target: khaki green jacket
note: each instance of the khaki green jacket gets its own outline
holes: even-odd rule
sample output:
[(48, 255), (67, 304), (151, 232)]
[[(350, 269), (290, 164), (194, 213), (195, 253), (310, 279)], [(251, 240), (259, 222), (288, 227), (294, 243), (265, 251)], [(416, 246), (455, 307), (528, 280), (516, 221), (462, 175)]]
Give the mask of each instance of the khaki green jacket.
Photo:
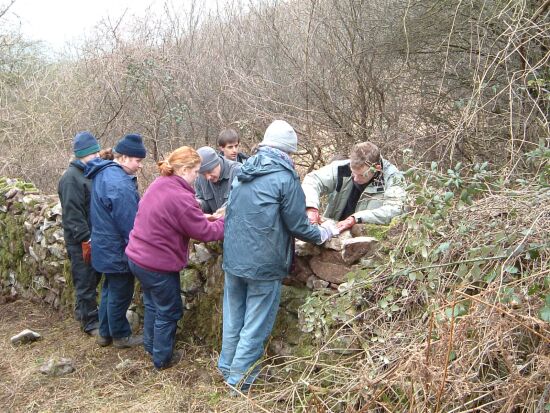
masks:
[[(403, 213), (406, 194), (403, 175), (396, 167), (386, 160), (382, 160), (382, 173), (374, 179), (365, 189), (361, 195), (353, 215), (358, 223), (388, 224), (392, 218)], [(306, 206), (319, 209), (321, 196), (329, 194), (327, 207), (323, 215), (328, 219), (339, 220), (345, 207), (353, 185), (349, 160), (336, 161), (306, 175), (301, 185), (306, 197)]]

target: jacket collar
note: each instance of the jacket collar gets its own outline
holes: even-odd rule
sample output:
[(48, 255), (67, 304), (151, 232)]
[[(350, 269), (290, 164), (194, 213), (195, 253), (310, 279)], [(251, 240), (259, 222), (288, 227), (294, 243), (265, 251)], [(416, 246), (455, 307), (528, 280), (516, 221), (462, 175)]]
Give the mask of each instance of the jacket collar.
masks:
[(230, 175), (231, 175), (231, 170), (230, 166), (229, 161), (222, 156), (221, 159), (221, 164), (220, 179), (229, 179)]

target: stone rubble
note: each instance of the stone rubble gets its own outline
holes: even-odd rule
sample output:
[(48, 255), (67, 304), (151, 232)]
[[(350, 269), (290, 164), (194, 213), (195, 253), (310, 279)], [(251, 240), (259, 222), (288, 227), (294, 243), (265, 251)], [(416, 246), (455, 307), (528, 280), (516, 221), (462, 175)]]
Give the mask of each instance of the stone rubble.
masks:
[(62, 358), (58, 359), (54, 357), (50, 359), (40, 367), (39, 371), (43, 374), (54, 377), (58, 377), (74, 372), (75, 368), (71, 359), (66, 358)]
[(40, 334), (29, 329), (25, 329), (10, 339), (12, 345), (18, 345), (33, 342), (38, 340), (42, 337), (41, 336)]

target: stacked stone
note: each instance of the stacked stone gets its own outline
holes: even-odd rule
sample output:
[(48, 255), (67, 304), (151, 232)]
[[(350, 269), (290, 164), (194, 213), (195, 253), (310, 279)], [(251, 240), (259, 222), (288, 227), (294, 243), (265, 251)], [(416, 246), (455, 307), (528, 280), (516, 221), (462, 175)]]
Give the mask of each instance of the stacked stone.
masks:
[(298, 283), (307, 285), (309, 289), (316, 290), (327, 288), (337, 289), (340, 284), (346, 282), (348, 274), (361, 268), (361, 261), (374, 255), (377, 250), (378, 239), (372, 237), (364, 236), (352, 237), (351, 231), (346, 231), (336, 238), (331, 239), (321, 246), (316, 246), (297, 240), (295, 250), (296, 254), (293, 271), (290, 276), (286, 279), (286, 283), (294, 284)]
[(61, 223), (61, 207), (56, 196), (41, 195), (34, 185), (14, 179), (0, 178), (0, 222), (3, 228), (0, 232), (0, 287), (4, 295), (8, 294), (12, 297), (19, 295), (39, 297), (55, 308), (59, 308), (61, 304), (71, 298), (72, 294), (65, 292), (68, 276), (68, 267)]
[[(0, 178), (0, 298), (22, 296), (40, 298), (56, 308), (69, 308), (73, 301), (73, 291), (70, 274), (70, 267), (64, 244), (61, 220), (61, 209), (57, 196), (40, 195), (33, 185), (13, 179)], [(363, 235), (372, 233), (372, 228), (363, 229), (355, 224), (353, 235), (348, 231), (320, 246), (297, 241), (294, 271), (284, 282), (279, 312), (270, 347), (271, 353), (284, 355), (299, 352), (306, 348), (313, 337), (300, 331), (299, 314), (302, 305), (313, 290), (324, 290), (329, 293), (345, 286), (347, 274), (365, 266), (366, 260), (376, 252), (378, 243), (376, 238)], [(207, 244), (195, 243), (191, 246), (189, 266), (181, 272), (182, 301), (186, 310), (181, 323), (184, 336), (218, 348), (221, 342), (222, 302), (224, 274), (222, 268), (222, 243), (215, 242)], [(137, 304), (128, 313), (133, 329), (139, 328), (140, 298), (136, 293)]]

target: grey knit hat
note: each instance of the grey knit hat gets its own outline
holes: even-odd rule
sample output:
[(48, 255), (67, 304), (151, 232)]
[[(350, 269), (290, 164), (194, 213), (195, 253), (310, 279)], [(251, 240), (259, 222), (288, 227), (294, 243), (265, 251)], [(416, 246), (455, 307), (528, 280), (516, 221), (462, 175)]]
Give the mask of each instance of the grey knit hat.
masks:
[(293, 153), (297, 151), (297, 135), (293, 128), (285, 120), (274, 120), (266, 130), (262, 141), (258, 146), (268, 146), (279, 149), (288, 153)]
[(209, 147), (205, 146), (198, 149), (197, 151), (201, 159), (201, 165), (199, 171), (202, 174), (210, 171), (220, 164), (221, 161), (219, 156), (214, 149)]

